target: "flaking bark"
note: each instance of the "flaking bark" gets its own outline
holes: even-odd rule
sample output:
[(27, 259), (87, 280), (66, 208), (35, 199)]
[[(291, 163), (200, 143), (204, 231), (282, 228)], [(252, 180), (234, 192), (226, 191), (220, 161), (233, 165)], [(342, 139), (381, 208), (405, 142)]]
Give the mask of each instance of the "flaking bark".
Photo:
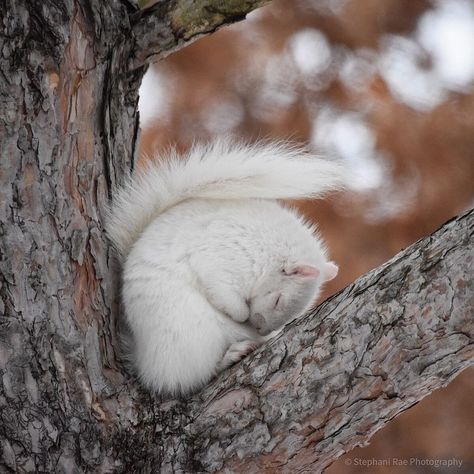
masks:
[[(97, 1), (93, 0), (0, 0), (0, 294), (0, 422), (1, 470), (16, 472), (79, 472), (120, 468), (127, 441), (114, 447), (107, 441), (111, 428), (123, 423), (125, 433), (134, 422), (118, 407), (126, 375), (115, 358), (118, 275), (102, 225), (103, 209), (114, 186), (132, 168), (139, 135), (137, 105), (139, 84), (146, 69), (145, 61), (136, 61), (137, 46), (145, 42), (137, 28), (145, 21), (135, 2), (124, 0)], [(168, 36), (163, 45), (156, 43), (153, 53), (159, 57), (187, 42), (186, 38), (176, 41), (186, 30), (185, 24), (180, 32), (142, 29), (147, 38)], [(148, 397), (133, 390), (127, 395), (125, 405), (149, 405)], [(169, 16), (183, 2), (161, 2)], [(258, 2), (245, 1), (242, 13), (256, 6)], [(240, 16), (224, 17), (219, 23), (232, 22)], [(156, 6), (146, 17), (160, 16)], [(104, 407), (108, 399), (112, 408)]]
[(115, 359), (118, 273), (102, 227), (103, 207), (115, 186), (132, 167), (139, 134), (137, 110), (138, 87), (149, 57), (161, 57), (221, 25), (239, 19), (263, 1), (161, 1), (149, 10), (139, 11), (135, 2), (82, 0), (39, 1), (3, 0), (0, 10), (0, 133), (2, 158), (0, 164), (0, 416), (1, 470), (9, 472), (191, 472), (318, 471), (354, 445), (362, 443), (388, 420), (454, 376), (472, 361), (472, 213), (451, 223), (429, 239), (420, 242), (388, 264), (367, 275), (307, 317), (288, 326), (280, 336), (221, 377), (191, 400), (161, 401), (144, 392)]

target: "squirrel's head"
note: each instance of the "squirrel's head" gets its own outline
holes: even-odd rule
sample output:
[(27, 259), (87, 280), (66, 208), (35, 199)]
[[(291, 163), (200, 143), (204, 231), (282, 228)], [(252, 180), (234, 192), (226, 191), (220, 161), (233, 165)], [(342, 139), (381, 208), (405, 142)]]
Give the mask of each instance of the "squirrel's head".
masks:
[(313, 262), (309, 263), (303, 262), (288, 263), (271, 268), (260, 276), (253, 289), (252, 296), (249, 300), (250, 316), (248, 322), (257, 330), (260, 335), (266, 335), (306, 312), (310, 309), (319, 295), (322, 284), (334, 278), (338, 272), (338, 268), (336, 264), (321, 257), (317, 263)]

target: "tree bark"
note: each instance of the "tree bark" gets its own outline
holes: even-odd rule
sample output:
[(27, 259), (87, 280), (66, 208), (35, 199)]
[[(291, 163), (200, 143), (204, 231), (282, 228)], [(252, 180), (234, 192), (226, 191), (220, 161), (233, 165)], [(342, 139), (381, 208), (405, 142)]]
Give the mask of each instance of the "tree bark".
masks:
[(346, 450), (367, 440), (385, 422), (449, 380), (472, 361), (472, 213), (452, 223), (325, 303), (313, 314), (289, 325), (279, 337), (227, 373), (190, 400), (160, 401), (141, 389), (115, 359), (118, 273), (102, 227), (103, 208), (114, 187), (133, 166), (139, 134), (137, 108), (138, 88), (149, 58), (163, 56), (201, 35), (240, 18), (265, 1), (165, 0), (142, 12), (133, 1), (59, 0), (2, 0), (0, 42), (0, 131), (2, 159), (0, 163), (0, 409), (1, 468), (10, 472), (185, 472), (296, 471), (307, 468), (317, 472)]
[[(2, 159), (0, 163), (0, 385), (2, 468), (16, 472), (80, 472), (97, 468), (110, 458), (102, 449), (111, 423), (114, 427), (121, 416), (101, 409), (104, 399), (120, 400), (125, 373), (115, 359), (115, 327), (117, 319), (117, 273), (102, 226), (103, 210), (112, 189), (132, 167), (139, 135), (137, 105), (139, 83), (146, 69), (145, 56), (162, 56), (192, 40), (197, 35), (238, 19), (263, 2), (254, 0), (228, 2), (234, 6), (219, 9), (219, 1), (160, 0), (151, 10), (141, 11), (132, 0), (53, 0), (46, 2), (35, 0), (0, 0), (0, 140)], [(133, 392), (126, 404), (135, 403)], [(187, 6), (193, 15), (186, 19)]]

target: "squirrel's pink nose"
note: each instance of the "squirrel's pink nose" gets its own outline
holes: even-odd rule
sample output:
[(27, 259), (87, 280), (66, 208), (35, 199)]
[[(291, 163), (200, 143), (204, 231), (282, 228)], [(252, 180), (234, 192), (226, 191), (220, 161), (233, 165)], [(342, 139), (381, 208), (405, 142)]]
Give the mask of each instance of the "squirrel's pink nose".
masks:
[(252, 317), (252, 321), (254, 326), (258, 331), (262, 329), (262, 328), (265, 324), (265, 320), (263, 316), (259, 313), (255, 313)]

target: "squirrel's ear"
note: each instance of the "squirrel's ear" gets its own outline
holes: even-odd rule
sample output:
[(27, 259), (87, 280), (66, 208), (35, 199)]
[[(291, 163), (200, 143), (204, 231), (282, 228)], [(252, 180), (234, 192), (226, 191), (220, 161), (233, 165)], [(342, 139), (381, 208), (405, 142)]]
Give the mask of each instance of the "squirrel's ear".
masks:
[(328, 281), (333, 279), (337, 276), (338, 272), (338, 267), (334, 262), (330, 261), (325, 264), (325, 281)]
[(296, 276), (304, 278), (314, 278), (318, 277), (320, 272), (319, 269), (311, 265), (301, 264), (298, 264), (284, 268), (283, 272), (288, 276)]

